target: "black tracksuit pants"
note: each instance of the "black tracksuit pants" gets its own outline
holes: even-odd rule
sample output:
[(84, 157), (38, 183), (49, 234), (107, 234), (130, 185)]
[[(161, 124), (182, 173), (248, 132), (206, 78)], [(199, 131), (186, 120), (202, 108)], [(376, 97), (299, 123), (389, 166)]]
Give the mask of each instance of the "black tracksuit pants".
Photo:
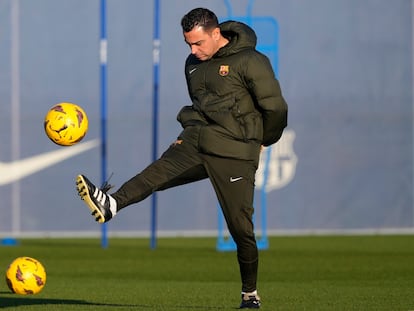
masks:
[(250, 161), (225, 158), (200, 153), (197, 148), (198, 140), (198, 127), (192, 126), (185, 129), (180, 135), (177, 142), (173, 144), (164, 152), (160, 158), (151, 164), (141, 172), (122, 185), (115, 193), (111, 194), (117, 202), (118, 210), (144, 199), (154, 192), (196, 181), (209, 178), (213, 186), (222, 209), (229, 231), (237, 246), (237, 256), (240, 269), (242, 284), (242, 291), (249, 292), (256, 290), (256, 285), (258, 265), (258, 253), (252, 219), (253, 209), (254, 182), (257, 163)]

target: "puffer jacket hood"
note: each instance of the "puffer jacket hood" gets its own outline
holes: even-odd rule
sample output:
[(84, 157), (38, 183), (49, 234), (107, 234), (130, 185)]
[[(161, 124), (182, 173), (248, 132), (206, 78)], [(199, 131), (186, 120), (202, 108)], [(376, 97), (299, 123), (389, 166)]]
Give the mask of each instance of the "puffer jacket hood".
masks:
[(222, 35), (227, 38), (230, 42), (216, 53), (215, 57), (221, 57), (233, 54), (245, 49), (253, 49), (256, 47), (257, 39), (256, 35), (252, 28), (251, 28), (245, 24), (235, 21), (226, 21), (219, 25)]

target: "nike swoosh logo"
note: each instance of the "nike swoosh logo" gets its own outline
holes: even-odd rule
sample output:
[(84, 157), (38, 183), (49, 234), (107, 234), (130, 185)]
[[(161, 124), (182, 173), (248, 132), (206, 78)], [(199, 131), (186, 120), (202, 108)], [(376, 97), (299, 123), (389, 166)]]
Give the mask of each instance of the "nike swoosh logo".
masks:
[(230, 182), (236, 182), (243, 179), (243, 177), (235, 177), (237, 178), (233, 177), (230, 177)]
[(196, 68), (194, 68), (190, 70), (189, 73), (190, 75), (198, 69)]
[(23, 159), (18, 160), (6, 163), (4, 162), (0, 162), (0, 186), (8, 184), (16, 181), (33, 174), (41, 170), (54, 165), (76, 155), (82, 153), (99, 145), (99, 139), (89, 141), (61, 149), (43, 153)]

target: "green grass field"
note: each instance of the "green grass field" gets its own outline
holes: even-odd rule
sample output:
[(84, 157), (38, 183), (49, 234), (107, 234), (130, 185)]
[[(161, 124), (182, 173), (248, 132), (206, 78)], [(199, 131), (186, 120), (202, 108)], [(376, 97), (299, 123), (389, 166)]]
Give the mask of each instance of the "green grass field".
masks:
[[(46, 286), (41, 293), (31, 296), (23, 296), (11, 294), (5, 282), (0, 283), (0, 309), (19, 310), (181, 310), (236, 310), (240, 301), (240, 284), (235, 252), (216, 252), (214, 238), (159, 238), (157, 250), (150, 250), (148, 239), (128, 239), (112, 238), (107, 249), (100, 248), (100, 239), (26, 239), (19, 241), (19, 246), (0, 246), (0, 266), (5, 272), (8, 265), (15, 257), (30, 256), (38, 259), (45, 265), (48, 275)], [(262, 300), (262, 310), (414, 310), (414, 236), (312, 236), (308, 237), (270, 237), (270, 250), (260, 251), (260, 270), (258, 287)]]

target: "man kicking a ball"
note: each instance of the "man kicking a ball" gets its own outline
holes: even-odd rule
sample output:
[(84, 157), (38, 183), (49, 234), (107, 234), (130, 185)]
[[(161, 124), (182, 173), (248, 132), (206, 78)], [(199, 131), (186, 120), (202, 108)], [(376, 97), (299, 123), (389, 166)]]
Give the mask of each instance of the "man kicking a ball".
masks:
[(258, 165), (261, 148), (276, 143), (280, 138), (287, 123), (287, 105), (281, 93), (280, 87), (268, 58), (256, 50), (256, 35), (250, 27), (240, 22), (229, 21), (219, 24), (216, 15), (208, 9), (198, 8), (192, 10), (182, 18), (181, 24), (185, 41), (191, 51), (185, 63), (185, 76), (192, 105), (183, 107), (177, 117), (183, 128), (176, 141), (162, 154), (160, 158), (126, 182), (115, 193), (106, 194), (107, 189), (100, 189), (93, 184), (83, 175), (78, 175), (76, 183), (79, 194), (91, 211), (94, 218), (101, 223), (109, 221), (122, 209), (132, 204), (142, 201), (154, 192), (208, 178), (212, 183), (224, 215), (229, 230), (237, 246), (237, 257), (240, 270), (242, 298), (240, 308), (260, 309), (260, 299), (257, 293), (258, 254), (252, 218), (255, 175)]

